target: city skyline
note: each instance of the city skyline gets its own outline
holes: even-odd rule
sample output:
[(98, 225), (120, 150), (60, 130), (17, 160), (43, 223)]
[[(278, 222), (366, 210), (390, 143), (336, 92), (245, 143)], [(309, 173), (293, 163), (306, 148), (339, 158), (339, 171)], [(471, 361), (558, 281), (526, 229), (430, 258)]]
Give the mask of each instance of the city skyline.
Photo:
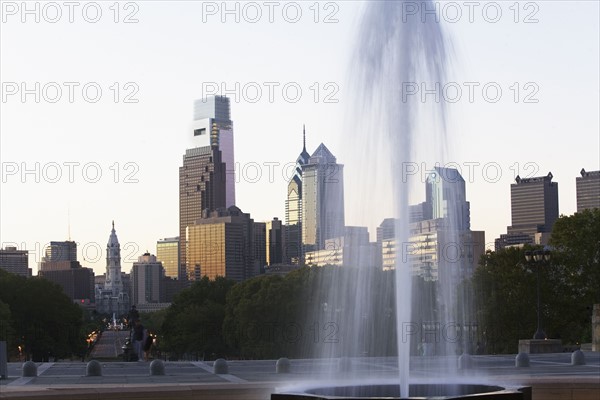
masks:
[[(286, 181), (283, 167), (293, 165), (302, 147), (302, 126), (305, 122), (307, 147), (310, 154), (322, 141), (345, 167), (346, 226), (368, 226), (372, 241), (382, 219), (394, 216), (385, 202), (368, 216), (362, 216), (362, 190), (352, 177), (357, 175), (352, 146), (345, 137), (352, 124), (349, 102), (353, 95), (346, 82), (354, 46), (353, 32), (360, 5), (339, 2), (334, 24), (314, 23), (312, 11), (304, 6), (305, 18), (295, 25), (278, 17), (275, 23), (223, 22), (218, 17), (203, 15), (200, 3), (170, 5), (139, 2), (138, 24), (114, 24), (106, 8), (106, 20), (94, 25), (78, 20), (74, 24), (24, 23), (10, 17), (2, 25), (1, 65), (3, 88), (1, 135), (2, 184), (0, 242), (30, 251), (30, 266), (35, 272), (48, 242), (71, 239), (79, 243), (79, 261), (99, 274), (103, 272), (105, 238), (111, 219), (118, 225), (125, 272), (145, 252), (156, 253), (156, 240), (178, 235), (177, 176), (184, 150), (195, 147), (188, 139), (193, 123), (192, 103), (209, 92), (232, 90), (231, 119), (235, 121), (235, 154), (237, 163), (236, 205), (256, 221), (285, 220)], [(537, 24), (515, 23), (513, 11), (503, 5), (504, 18), (497, 24), (488, 23), (477, 13), (475, 23), (442, 21), (454, 44), (456, 55), (450, 81), (461, 83), (465, 100), (449, 106), (450, 155), (441, 165), (461, 168), (471, 209), (471, 229), (485, 231), (488, 245), (511, 225), (510, 186), (517, 174), (524, 178), (546, 175), (550, 170), (559, 184), (559, 213), (569, 215), (576, 211), (575, 180), (581, 170), (598, 171), (598, 4), (586, 2), (563, 3), (538, 2)], [(30, 94), (23, 103), (19, 95), (9, 96), (10, 83), (65, 82), (99, 82), (104, 98), (96, 104), (79, 99), (49, 103), (50, 85), (38, 104)], [(497, 82), (503, 90), (503, 101), (492, 103), (481, 99), (481, 90), (472, 104), (466, 98), (467, 88), (462, 82)], [(284, 99), (279, 89), (273, 103), (265, 99), (269, 89), (263, 82), (296, 83), (303, 89), (303, 97), (297, 104)], [(211, 51), (196, 55), (189, 51), (193, 38), (209, 31), (215, 35), (215, 43), (199, 43)], [(415, 166), (420, 177), (435, 166), (428, 159)], [(263, 100), (254, 103), (250, 101), (255, 82), (263, 91)], [(151, 31), (162, 24), (169, 28), (170, 41)], [(21, 175), (23, 168), (33, 170), (37, 161), (41, 178), (35, 183), (35, 174)], [(154, 66), (146, 52), (153, 55), (155, 46), (161, 55)], [(118, 82), (120, 102), (113, 102), (114, 82)], [(194, 31), (188, 21), (208, 19)], [(96, 184), (92, 182), (98, 165), (103, 176)], [(336, 10), (321, 8), (320, 20)], [(63, 35), (78, 32), (77, 36), (63, 43)], [(63, 176), (53, 184), (57, 164)], [(68, 182), (69, 165), (73, 167), (74, 182)], [(521, 9), (520, 22), (533, 11)], [(37, 61), (40, 56), (47, 60), (43, 71)], [(124, 103), (127, 94), (139, 103)], [(217, 62), (203, 63), (209, 53)], [(424, 195), (411, 201), (414, 205), (424, 200)], [(538, 103), (524, 103), (527, 95)], [(520, 102), (512, 100), (519, 88)], [(338, 103), (324, 102), (327, 95)], [(88, 165), (87, 176), (82, 175), (82, 168)], [(90, 39), (100, 45), (88, 46)]]

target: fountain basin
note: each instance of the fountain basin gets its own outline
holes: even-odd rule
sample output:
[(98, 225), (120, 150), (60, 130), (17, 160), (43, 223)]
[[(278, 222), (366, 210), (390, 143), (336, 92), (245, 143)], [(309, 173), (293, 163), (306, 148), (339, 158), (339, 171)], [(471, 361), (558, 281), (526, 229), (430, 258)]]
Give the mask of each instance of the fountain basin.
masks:
[(338, 400), (351, 399), (395, 399), (399, 400), (406, 399), (425, 399), (430, 398), (438, 400), (447, 399), (506, 400), (531, 400), (531, 388), (527, 387), (511, 388), (478, 384), (451, 384), (410, 384), (409, 397), (400, 397), (400, 386), (395, 384), (361, 385), (337, 386), (326, 386), (310, 388), (300, 392), (272, 394), (271, 400), (327, 400), (334, 399)]

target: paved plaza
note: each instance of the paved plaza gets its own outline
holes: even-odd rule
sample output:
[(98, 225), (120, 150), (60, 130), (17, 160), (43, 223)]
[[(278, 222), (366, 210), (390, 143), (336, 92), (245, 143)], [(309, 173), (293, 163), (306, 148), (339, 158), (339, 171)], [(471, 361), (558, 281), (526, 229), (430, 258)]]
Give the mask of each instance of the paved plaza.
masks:
[[(338, 359), (304, 360), (292, 360), (290, 373), (276, 373), (276, 360), (244, 361), (229, 361), (227, 374), (213, 374), (213, 362), (164, 362), (165, 375), (150, 375), (150, 362), (135, 362), (101, 361), (103, 376), (86, 376), (86, 362), (62, 362), (38, 363), (37, 377), (22, 377), (22, 363), (8, 363), (8, 379), (0, 381), (0, 398), (13, 399), (51, 398), (56, 399), (158, 399), (181, 398), (216, 399), (247, 399), (268, 400), (272, 392), (300, 385), (318, 384), (325, 381), (338, 381), (353, 384), (376, 380), (394, 380), (398, 372), (395, 358), (382, 358), (362, 357), (348, 359), (346, 363), (340, 363)], [(600, 352), (585, 352), (586, 365), (571, 365), (571, 353), (530, 354), (530, 367), (516, 368), (514, 355), (484, 356), (473, 356), (473, 364), (471, 368), (458, 372), (458, 381), (474, 382), (513, 386), (532, 385), (535, 400), (567, 399), (572, 400), (600, 400)], [(411, 380), (438, 383), (448, 378), (446, 366), (457, 366), (457, 357), (413, 357), (411, 361)], [(94, 353), (99, 360), (118, 354), (126, 332), (105, 335)], [(340, 371), (340, 365), (345, 365), (344, 371)]]

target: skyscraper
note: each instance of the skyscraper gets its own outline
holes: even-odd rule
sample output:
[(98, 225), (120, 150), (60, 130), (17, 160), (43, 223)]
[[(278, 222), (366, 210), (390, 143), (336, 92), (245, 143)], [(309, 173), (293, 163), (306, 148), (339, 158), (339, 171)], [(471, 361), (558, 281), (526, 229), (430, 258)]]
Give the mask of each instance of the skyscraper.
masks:
[(466, 200), (466, 193), (465, 182), (459, 171), (453, 168), (435, 167), (433, 171), (428, 174), (426, 180), (426, 200), (423, 204), (423, 220), (445, 218), (456, 229), (462, 231), (470, 230), (470, 204)]
[(283, 263), (283, 254), (284, 246), (283, 242), (284, 238), (283, 232), (285, 228), (280, 220), (276, 216), (274, 219), (266, 223), (266, 264), (269, 265)]
[(546, 176), (527, 178), (516, 177), (515, 183), (511, 185), (511, 226), (507, 226), (507, 233), (500, 236), (495, 242), (496, 250), (509, 246), (528, 244), (547, 244), (553, 226), (559, 215), (558, 194), (558, 183), (552, 181), (553, 176), (551, 172)]
[(296, 161), (295, 171), (293, 176), (288, 184), (286, 201), (285, 206), (285, 218), (284, 239), (285, 245), (283, 257), (286, 263), (297, 265), (301, 263), (302, 251), (302, 201), (303, 197), (302, 176), (302, 168), (308, 163), (310, 156), (306, 149), (306, 136), (305, 127), (303, 127), (303, 148)]
[(31, 277), (31, 269), (28, 268), (28, 250), (17, 250), (17, 248), (12, 246), (6, 246), (5, 249), (0, 249), (0, 268), (8, 272), (26, 277)]
[(228, 209), (219, 209), (205, 214), (203, 218), (197, 220), (195, 224), (189, 225), (186, 230), (187, 234), (187, 241), (188, 279), (193, 280), (198, 280), (205, 276), (212, 280), (219, 276), (237, 281), (241, 281), (259, 274), (255, 267), (253, 239), (254, 233), (253, 221), (249, 214), (244, 213), (238, 208), (233, 206)]
[(79, 263), (77, 261), (77, 247), (75, 241), (66, 241), (62, 242), (58, 241), (52, 241), (49, 246), (45, 248), (45, 255), (39, 265), (39, 271), (62, 270), (66, 270), (72, 268), (76, 268)]
[(303, 251), (312, 251), (324, 249), (326, 240), (343, 236), (345, 223), (344, 210), (343, 165), (337, 164), (337, 160), (322, 142), (309, 159), (308, 163), (302, 167), (302, 237)]
[(161, 302), (162, 294), (162, 286), (164, 275), (164, 269), (161, 262), (153, 255), (146, 253), (138, 258), (138, 261), (133, 263), (131, 273), (132, 295), (133, 304), (137, 305), (151, 303), (157, 303)]
[(235, 205), (235, 179), (233, 123), (230, 118), (230, 105), (229, 98), (222, 96), (212, 96), (207, 98), (196, 100), (194, 104), (194, 121), (192, 125), (194, 137), (194, 141), (197, 147), (207, 147), (218, 148), (221, 152), (221, 160), (225, 165), (225, 175), (224, 179), (225, 189), (225, 208)]
[(536, 233), (541, 232), (551, 232), (553, 226), (559, 215), (558, 194), (558, 182), (552, 182), (553, 175), (550, 173), (546, 176), (540, 177), (524, 178), (516, 177), (514, 184), (511, 184), (511, 214), (512, 224), (508, 229), (508, 233), (524, 233), (532, 236)]
[(183, 279), (180, 275), (180, 264), (179, 237), (172, 237), (158, 240), (156, 246), (156, 259), (161, 262), (165, 271), (165, 276), (176, 279)]
[(196, 147), (187, 150), (183, 158), (183, 164), (179, 171), (179, 205), (180, 245), (180, 276), (184, 276), (187, 270), (186, 255), (186, 227), (194, 223), (202, 214), (203, 210), (212, 210), (229, 207), (235, 204), (235, 188), (233, 134), (232, 122), (230, 118), (229, 98), (221, 96), (216, 96), (196, 101), (194, 105), (194, 120), (192, 126), (193, 141)]
[(580, 171), (581, 177), (576, 178), (577, 209), (577, 213), (586, 209), (600, 208), (600, 171), (590, 171), (588, 172), (583, 169)]

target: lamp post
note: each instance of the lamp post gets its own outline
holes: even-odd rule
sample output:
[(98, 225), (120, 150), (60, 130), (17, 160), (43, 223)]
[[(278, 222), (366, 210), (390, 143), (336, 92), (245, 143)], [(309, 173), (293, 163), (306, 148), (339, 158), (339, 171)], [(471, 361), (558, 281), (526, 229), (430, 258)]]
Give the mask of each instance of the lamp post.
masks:
[(541, 319), (540, 296), (540, 269), (543, 264), (550, 261), (551, 255), (550, 251), (535, 250), (534, 252), (528, 251), (525, 252), (525, 258), (527, 262), (535, 264), (537, 285), (537, 329), (532, 339), (546, 339), (546, 335), (541, 327)]

